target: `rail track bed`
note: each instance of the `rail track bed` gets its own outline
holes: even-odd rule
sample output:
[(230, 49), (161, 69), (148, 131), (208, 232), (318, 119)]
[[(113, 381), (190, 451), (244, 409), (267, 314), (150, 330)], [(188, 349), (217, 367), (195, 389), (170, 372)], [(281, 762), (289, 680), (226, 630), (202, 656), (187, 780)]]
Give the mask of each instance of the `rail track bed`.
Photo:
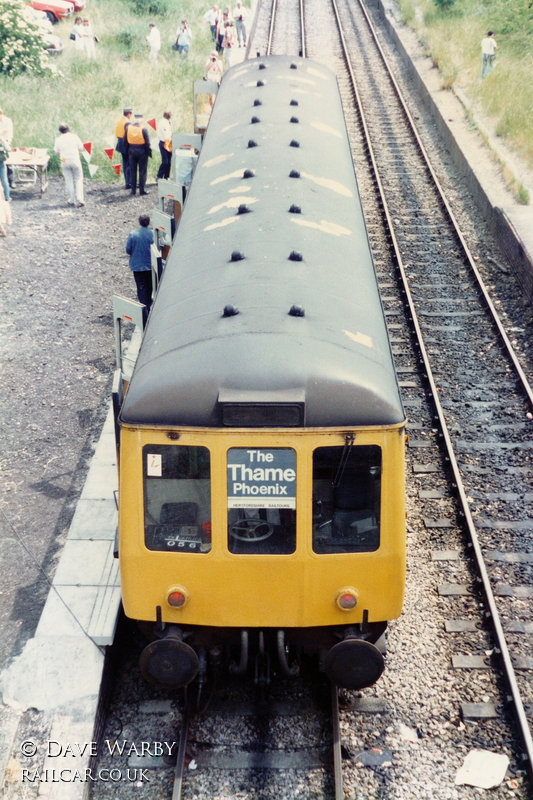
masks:
[[(200, 797), (303, 797), (308, 798), (343, 797), (340, 776), (340, 758), (368, 760), (363, 743), (354, 754), (341, 747), (340, 728), (346, 726), (342, 704), (347, 701), (361, 716), (384, 713), (387, 709), (381, 699), (352, 700), (342, 696), (340, 712), (336, 691), (310, 667), (298, 678), (288, 681), (276, 675), (269, 686), (259, 686), (251, 679), (245, 680), (220, 676), (217, 685), (207, 687), (199, 700), (183, 693), (170, 697), (151, 689), (142, 679), (137, 668), (138, 655), (129, 647), (130, 656), (122, 662), (115, 692), (104, 726), (98, 767), (123, 777), (112, 786), (96, 783), (91, 796), (100, 798), (128, 796), (132, 783), (143, 788), (143, 797)], [(197, 711), (188, 714), (187, 703)], [(131, 643), (132, 634), (125, 632)]]

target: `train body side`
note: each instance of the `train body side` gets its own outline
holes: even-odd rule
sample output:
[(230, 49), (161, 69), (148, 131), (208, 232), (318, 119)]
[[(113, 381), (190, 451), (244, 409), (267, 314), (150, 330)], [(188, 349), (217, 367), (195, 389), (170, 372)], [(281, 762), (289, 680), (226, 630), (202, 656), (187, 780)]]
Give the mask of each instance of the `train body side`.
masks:
[[(175, 659), (182, 686), (193, 678), (201, 648), (232, 644), (251, 629), (275, 631), (311, 651), (331, 654), (328, 673), (335, 682), (355, 688), (371, 683), (381, 674), (369, 645), (401, 611), (405, 584), (404, 415), (335, 76), (327, 68), (301, 58), (269, 57), (235, 66), (224, 76), (182, 216), (149, 319), (139, 357), (121, 411), (119, 542), (124, 608), (128, 616), (153, 624), (165, 643), (150, 649), (144, 664)], [(346, 667), (352, 676), (342, 683)]]

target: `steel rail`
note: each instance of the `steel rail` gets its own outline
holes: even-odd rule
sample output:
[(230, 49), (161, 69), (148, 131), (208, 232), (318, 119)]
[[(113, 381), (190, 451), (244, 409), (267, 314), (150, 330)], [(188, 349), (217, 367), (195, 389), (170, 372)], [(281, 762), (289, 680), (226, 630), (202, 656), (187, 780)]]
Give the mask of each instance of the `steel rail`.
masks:
[(269, 56), (272, 54), (272, 44), (274, 32), (274, 26), (275, 18), (277, 10), (277, 4), (278, 0), (272, 0), (271, 10), (271, 14), (269, 32), (267, 46), (266, 51), (266, 55)]
[[(403, 288), (425, 371), (425, 376), (429, 386), (430, 394), (440, 426), (465, 521), (473, 548), (486, 602), (490, 612), (494, 633), (503, 664), (505, 674), (513, 700), (515, 713), (528, 761), (528, 774), (533, 781), (533, 742), (529, 725), (506, 640), (473, 518), (471, 514), (465, 489), (443, 409), (438, 396), (438, 388), (434, 378), (425, 344), (395, 232), (392, 217), (388, 207), (370, 137), (354, 73), (348, 59), (345, 39), (336, 2), (332, 1), (348, 70), (351, 78), (359, 114), (367, 145), (367, 154), (380, 198), (383, 213), (390, 238), (389, 248), (401, 276)], [(394, 85), (427, 163), (433, 177), (434, 172), (430, 165), (398, 86), (391, 75)], [(369, 26), (386, 67), (390, 71), (386, 59), (377, 39), (373, 26), (369, 22)], [(465, 243), (465, 250), (471, 263), (477, 272), (469, 251)], [(440, 193), (444, 197), (442, 189), (435, 175), (435, 181)], [(458, 231), (456, 223), (450, 209), (450, 217)], [(446, 207), (449, 208), (448, 201), (444, 198)], [(528, 396), (532, 398), (530, 386)], [(461, 243), (465, 240), (460, 233)], [(493, 309), (491, 301), (488, 306)]]
[(300, 55), (305, 58), (307, 58), (307, 53), (305, 33), (304, 20), (304, 0), (299, 0), (300, 16), (300, 27), (301, 47), (301, 51)]
[(174, 778), (172, 796), (172, 800), (181, 800), (182, 795), (183, 781), (185, 766), (185, 758), (189, 727), (191, 713), (190, 704), (186, 698), (185, 707), (183, 713), (180, 732), (179, 745), (176, 766), (174, 772)]
[(334, 772), (335, 800), (344, 800), (345, 796), (343, 787), (342, 766), (342, 757), (339, 714), (338, 691), (338, 687), (332, 683), (331, 687), (332, 715), (333, 754)]

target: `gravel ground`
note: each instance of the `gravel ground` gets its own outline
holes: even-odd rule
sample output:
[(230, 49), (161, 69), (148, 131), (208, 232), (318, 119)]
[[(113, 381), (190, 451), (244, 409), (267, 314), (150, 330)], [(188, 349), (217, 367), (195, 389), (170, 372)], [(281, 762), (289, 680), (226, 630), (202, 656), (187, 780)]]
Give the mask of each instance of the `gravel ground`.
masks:
[(0, 395), (1, 442), (0, 451), (1, 484), (0, 489), (0, 669), (11, 656), (17, 655), (35, 630), (61, 550), (107, 407), (114, 361), (112, 297), (115, 293), (135, 300), (135, 289), (124, 250), (127, 233), (136, 226), (139, 213), (152, 211), (157, 195), (132, 198), (122, 185), (86, 181), (86, 207), (73, 209), (67, 204), (62, 177), (52, 177), (45, 195), (29, 187), (16, 187), (12, 194), (13, 222), (5, 239), (0, 239), (1, 314), (0, 360), (3, 368)]

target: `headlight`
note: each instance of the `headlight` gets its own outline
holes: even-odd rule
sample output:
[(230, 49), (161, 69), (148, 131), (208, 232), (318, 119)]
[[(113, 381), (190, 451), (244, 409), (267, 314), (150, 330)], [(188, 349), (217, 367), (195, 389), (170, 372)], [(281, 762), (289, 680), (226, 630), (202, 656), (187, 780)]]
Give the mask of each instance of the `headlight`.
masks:
[(337, 594), (336, 599), (336, 603), (341, 610), (346, 611), (351, 611), (356, 607), (358, 598), (355, 590), (350, 587), (345, 587), (340, 590)]

